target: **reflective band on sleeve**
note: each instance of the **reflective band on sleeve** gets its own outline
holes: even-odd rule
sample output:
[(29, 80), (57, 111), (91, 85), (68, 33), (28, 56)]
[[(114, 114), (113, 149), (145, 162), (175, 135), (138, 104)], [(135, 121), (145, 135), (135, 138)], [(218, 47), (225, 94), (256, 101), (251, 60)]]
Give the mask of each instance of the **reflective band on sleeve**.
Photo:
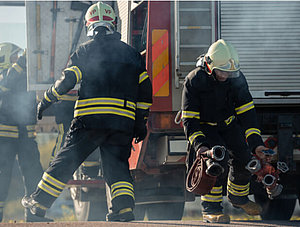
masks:
[(190, 143), (193, 144), (194, 141), (196, 137), (201, 136), (205, 137), (205, 136), (202, 131), (196, 131), (198, 132), (194, 132), (189, 138)]
[(16, 63), (15, 63), (11, 66), (19, 73), (20, 73), (24, 70)]
[(62, 95), (61, 98), (61, 100), (70, 101), (77, 101), (78, 97), (79, 96), (66, 95)]
[(233, 115), (231, 116), (225, 120), (223, 121), (227, 124), (225, 125), (229, 125), (235, 118), (235, 116)]
[(76, 83), (79, 83), (82, 79), (82, 73), (80, 69), (76, 66), (71, 66), (73, 67), (67, 68), (66, 67), (65, 71), (71, 71), (75, 73), (76, 79)]
[(182, 111), (182, 119), (187, 118), (191, 118), (200, 119), (200, 112), (188, 111)]
[(47, 101), (51, 103), (52, 102), (48, 96), (47, 97), (47, 92), (45, 92), (44, 95), (44, 97)]
[(58, 93), (55, 89), (53, 85), (52, 90), (52, 94), (58, 99), (56, 100), (60, 100), (61, 99), (61, 95), (59, 94)]
[(246, 138), (248, 138), (250, 135), (255, 134), (259, 135), (260, 136), (261, 135), (261, 131), (259, 129), (255, 128), (249, 128), (251, 129), (247, 129), (245, 133)]
[(137, 102), (137, 107), (138, 109), (142, 109), (146, 110), (150, 108), (152, 104), (151, 103), (141, 102)]
[(251, 102), (250, 102), (239, 107), (235, 108), (235, 110), (238, 115), (243, 113), (254, 108), (254, 104), (252, 100)]
[(140, 84), (145, 80), (148, 78), (149, 78), (149, 77), (146, 71), (142, 73), (139, 75), (139, 84)]

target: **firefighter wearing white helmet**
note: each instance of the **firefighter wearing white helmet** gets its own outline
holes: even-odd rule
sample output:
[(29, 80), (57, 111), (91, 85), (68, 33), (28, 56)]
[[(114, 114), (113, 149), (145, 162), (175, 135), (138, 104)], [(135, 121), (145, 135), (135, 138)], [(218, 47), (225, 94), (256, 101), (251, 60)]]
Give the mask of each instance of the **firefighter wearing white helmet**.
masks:
[(63, 72), (62, 77), (58, 80), (44, 93), (44, 97), (38, 105), (38, 119), (42, 118), (43, 111), (57, 101), (77, 84), (80, 84), (79, 96), (74, 109), (74, 117), (67, 135), (64, 145), (58, 152), (43, 176), (36, 191), (30, 196), (23, 198), (22, 204), (30, 209), (33, 214), (44, 217), (46, 211), (60, 194), (73, 173), (81, 164), (96, 148), (100, 147), (103, 177), (110, 189), (110, 211), (106, 217), (107, 221), (130, 221), (134, 219), (133, 211), (135, 199), (133, 181), (129, 169), (128, 159), (130, 155), (133, 137), (137, 143), (143, 140), (147, 134), (147, 129), (146, 125), (150, 107), (152, 103), (152, 86), (142, 56), (133, 48), (120, 40), (120, 34), (114, 30), (115, 15), (112, 8), (106, 4), (101, 2), (93, 5), (88, 9), (85, 17), (87, 29), (87, 35), (91, 37), (89, 41), (80, 45), (78, 49), (72, 54), (69, 64)]
[[(36, 94), (32, 91), (27, 91), (26, 52), (18, 57), (18, 54), (23, 50), (19, 47), (10, 43), (2, 43), (0, 46), (0, 64), (4, 78), (1, 82), (0, 99), (1, 99), (0, 110), (0, 198), (0, 223), (1, 221), (6, 199), (8, 195), (12, 175), (11, 175), (15, 160), (17, 159), (23, 181), (26, 195), (28, 195), (35, 191), (35, 186), (38, 182), (43, 172), (40, 160), (40, 156), (37, 144), (35, 140), (36, 108)], [(46, 221), (46, 219), (37, 218), (30, 213), (28, 209), (25, 209), (25, 222)]]
[(248, 199), (249, 190), (250, 172), (244, 168), (251, 158), (251, 152), (262, 155), (262, 150), (268, 149), (264, 145), (258, 125), (254, 104), (244, 75), (240, 70), (238, 54), (232, 45), (224, 40), (220, 39), (211, 45), (206, 53), (199, 58), (196, 64), (196, 68), (188, 74), (185, 80), (182, 96), (182, 119), (185, 133), (189, 143), (189, 149), (187, 158), (188, 170), (190, 169), (197, 155), (202, 156), (218, 144), (230, 150), (230, 154), (226, 152), (225, 158), (219, 163), (225, 171), (216, 178), (216, 183), (212, 185), (209, 193), (201, 196), (203, 211), (203, 220), (207, 222), (226, 223), (230, 223), (230, 217), (222, 212), (222, 204), (223, 185), (227, 185), (227, 192), (228, 200), (236, 207), (242, 208), (248, 215), (258, 215), (261, 211), (261, 207)]

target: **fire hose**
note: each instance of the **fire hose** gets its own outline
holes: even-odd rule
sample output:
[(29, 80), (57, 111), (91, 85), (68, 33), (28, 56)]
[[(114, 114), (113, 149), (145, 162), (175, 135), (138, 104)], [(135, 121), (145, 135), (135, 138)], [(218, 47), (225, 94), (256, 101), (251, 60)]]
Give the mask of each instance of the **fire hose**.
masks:
[(204, 195), (210, 192), (216, 182), (216, 178), (224, 172), (224, 168), (217, 162), (224, 160), (226, 149), (222, 146), (214, 146), (213, 148), (202, 153), (196, 155), (196, 159), (194, 162), (187, 175), (186, 184), (186, 188), (188, 191), (198, 195)]
[[(252, 159), (250, 160), (246, 166), (246, 169), (257, 176), (257, 181), (262, 183), (266, 189), (269, 199), (273, 199), (281, 194), (283, 187), (282, 185), (278, 183), (280, 173), (286, 173), (289, 169), (286, 163), (284, 162), (277, 162), (277, 166), (276, 170), (275, 168), (271, 163), (264, 161), (266, 160), (260, 159), (257, 155), (253, 155)], [(266, 154), (271, 156), (275, 154), (275, 152), (271, 150), (266, 150), (268, 151), (262, 151)]]

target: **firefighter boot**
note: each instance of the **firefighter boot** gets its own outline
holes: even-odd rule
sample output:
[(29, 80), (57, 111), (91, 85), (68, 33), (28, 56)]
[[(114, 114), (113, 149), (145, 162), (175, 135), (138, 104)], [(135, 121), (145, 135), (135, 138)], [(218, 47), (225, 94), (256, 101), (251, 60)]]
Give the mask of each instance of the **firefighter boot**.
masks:
[(222, 223), (226, 224), (230, 223), (230, 219), (229, 215), (225, 214), (221, 213), (223, 212), (217, 212), (219, 213), (207, 214), (203, 213), (203, 222), (210, 223)]
[(122, 209), (118, 212), (117, 213), (113, 212), (112, 213), (108, 213), (106, 217), (106, 221), (112, 221), (123, 222), (127, 222), (131, 221), (135, 219), (132, 208), (125, 208), (123, 209)]
[(25, 196), (22, 199), (21, 204), (22, 202), (23, 207), (27, 208), (30, 212), (32, 214), (31, 217), (27, 216), (26, 219), (27, 222), (27, 217), (29, 222), (53, 222), (53, 220), (44, 217), (46, 213), (47, 207), (44, 206), (40, 204), (31, 197)]
[(262, 207), (258, 204), (250, 200), (249, 200), (244, 204), (236, 204), (232, 203), (232, 205), (236, 208), (241, 208), (246, 213), (249, 215), (259, 215), (262, 211)]
[(40, 217), (33, 214), (31, 212), (29, 208), (25, 208), (25, 222), (53, 222), (53, 220), (45, 217)]

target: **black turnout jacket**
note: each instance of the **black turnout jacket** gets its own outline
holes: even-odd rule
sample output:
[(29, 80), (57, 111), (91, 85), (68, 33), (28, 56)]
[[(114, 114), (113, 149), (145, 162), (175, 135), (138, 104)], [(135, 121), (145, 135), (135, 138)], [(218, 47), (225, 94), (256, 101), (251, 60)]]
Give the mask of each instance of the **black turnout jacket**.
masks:
[(258, 128), (257, 117), (252, 97), (249, 91), (247, 82), (244, 75), (242, 74), (237, 78), (228, 79), (224, 82), (219, 82), (215, 80), (213, 76), (208, 75), (204, 70), (199, 67), (190, 72), (185, 81), (182, 96), (182, 117), (185, 133), (191, 145), (197, 150), (203, 145), (210, 147), (203, 131), (203, 127), (211, 126), (220, 128), (229, 126), (234, 121), (238, 119), (244, 131), (247, 141), (252, 152), (259, 145), (263, 145), (263, 143), (260, 130)]

